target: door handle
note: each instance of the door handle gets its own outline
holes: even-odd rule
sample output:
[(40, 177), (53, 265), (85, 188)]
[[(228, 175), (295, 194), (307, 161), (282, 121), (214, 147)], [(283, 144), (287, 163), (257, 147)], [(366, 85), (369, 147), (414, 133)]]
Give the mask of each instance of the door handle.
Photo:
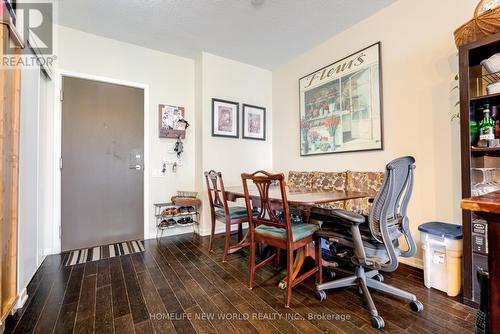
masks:
[(131, 166), (129, 166), (129, 169), (136, 170), (141, 170), (143, 169), (142, 165), (138, 164)]

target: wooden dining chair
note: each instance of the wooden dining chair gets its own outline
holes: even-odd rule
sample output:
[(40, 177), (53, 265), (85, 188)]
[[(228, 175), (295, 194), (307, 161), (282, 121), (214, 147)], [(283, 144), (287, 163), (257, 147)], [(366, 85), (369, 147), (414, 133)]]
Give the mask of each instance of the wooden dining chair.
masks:
[[(263, 171), (258, 171), (252, 174), (241, 174), (242, 178), (249, 225), (250, 247), (249, 282), (249, 288), (252, 290), (255, 271), (278, 257), (281, 249), (286, 250), (286, 264), (287, 272), (285, 298), (285, 307), (290, 307), (292, 288), (315, 273), (317, 284), (321, 283), (321, 270), (317, 260), (321, 258), (321, 244), (319, 239), (315, 240), (315, 232), (319, 228), (316, 224), (300, 223), (291, 223), (290, 211), (287, 199), (283, 174), (273, 174)], [(315, 267), (303, 274), (294, 278), (293, 275), (294, 251), (307, 246), (315, 241)], [(275, 248), (277, 251), (256, 265), (256, 243), (263, 243)], [(248, 180), (252, 180), (259, 193), (260, 207), (255, 215), (249, 191)], [(269, 197), (270, 186), (274, 182), (278, 182), (281, 195), (281, 204), (278, 210), (275, 203), (271, 203)]]
[[(248, 222), (247, 209), (243, 206), (234, 206), (230, 207), (228, 204), (227, 198), (221, 173), (211, 170), (204, 173), (207, 185), (210, 208), (211, 216), (211, 234), (209, 244), (209, 251), (212, 251), (213, 243), (214, 240), (223, 238), (225, 239), (223, 255), (223, 262), (227, 262), (228, 254), (232, 254), (249, 245), (249, 241), (247, 237), (243, 238), (243, 223)], [(234, 225), (238, 225), (238, 244), (233, 246), (230, 245), (231, 235), (232, 237), (231, 227)], [(225, 232), (221, 235), (215, 235), (215, 229), (217, 220), (225, 224)]]

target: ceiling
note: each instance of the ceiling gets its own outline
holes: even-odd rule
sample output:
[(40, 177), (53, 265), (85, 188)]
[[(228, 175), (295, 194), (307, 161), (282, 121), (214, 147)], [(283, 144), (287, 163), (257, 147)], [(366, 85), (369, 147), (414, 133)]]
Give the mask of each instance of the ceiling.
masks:
[(194, 59), (202, 50), (207, 52), (264, 68), (273, 69), (392, 3), (397, 0), (58, 0), (58, 24), (114, 39)]

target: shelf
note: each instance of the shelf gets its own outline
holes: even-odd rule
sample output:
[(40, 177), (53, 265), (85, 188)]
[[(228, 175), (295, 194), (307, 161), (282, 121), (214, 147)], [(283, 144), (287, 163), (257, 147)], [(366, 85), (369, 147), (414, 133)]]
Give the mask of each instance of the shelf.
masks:
[(496, 98), (500, 98), (500, 93), (496, 93), (495, 94), (485, 95), (476, 97), (472, 97), (471, 96), (470, 101), (478, 101), (491, 99)]
[(196, 215), (199, 213), (195, 211), (196, 212), (179, 213), (175, 215), (171, 215), (157, 214), (154, 216), (157, 218), (170, 218), (186, 216), (192, 215)]
[(198, 224), (198, 222), (194, 221), (192, 223), (184, 224), (178, 224), (178, 223), (173, 225), (167, 226), (161, 226), (157, 225), (157, 229), (163, 230), (165, 229), (169, 229), (179, 227), (187, 227), (192, 226), (196, 224)]
[(500, 151), (500, 147), (473, 147), (475, 146), (471, 147), (471, 151), (474, 152), (491, 152)]

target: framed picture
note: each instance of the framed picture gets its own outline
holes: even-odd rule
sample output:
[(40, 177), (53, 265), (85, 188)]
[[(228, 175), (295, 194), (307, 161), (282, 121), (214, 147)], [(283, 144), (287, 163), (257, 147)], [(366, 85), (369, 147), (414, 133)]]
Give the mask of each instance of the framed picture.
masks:
[(165, 105), (159, 104), (159, 138), (180, 138), (184, 139), (186, 134), (186, 129), (188, 125), (184, 118), (184, 107), (175, 106), (169, 105)]
[(254, 106), (246, 104), (243, 104), (243, 129), (242, 138), (249, 139), (262, 140), (266, 140), (266, 109), (262, 107)]
[(239, 137), (239, 104), (236, 102), (227, 101), (218, 99), (212, 99), (212, 136), (232, 137), (237, 138)]
[(382, 88), (380, 62), (381, 44), (379, 42), (370, 46), (299, 79), (300, 103), (300, 156), (334, 153), (375, 150), (383, 150), (382, 125)]

